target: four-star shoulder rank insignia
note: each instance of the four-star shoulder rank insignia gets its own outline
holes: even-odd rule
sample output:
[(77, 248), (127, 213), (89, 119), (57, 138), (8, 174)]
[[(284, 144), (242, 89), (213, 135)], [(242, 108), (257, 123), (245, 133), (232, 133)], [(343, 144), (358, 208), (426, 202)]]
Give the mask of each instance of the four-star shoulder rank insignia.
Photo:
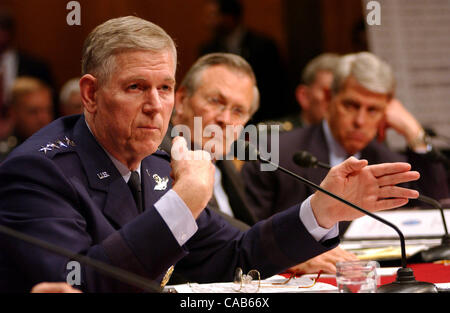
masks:
[(42, 147), (38, 150), (41, 152), (44, 152), (44, 154), (55, 149), (66, 148), (70, 146), (75, 146), (75, 142), (71, 140), (66, 136), (65, 136), (63, 140), (58, 140), (52, 143), (52, 142), (47, 143), (47, 145), (45, 146), (40, 146)]
[[(167, 189), (167, 185), (169, 180), (168, 177), (161, 178), (158, 174), (153, 174), (152, 176), (156, 183), (154, 190), (162, 191)], [(151, 176), (147, 169), (146, 171), (148, 175)]]

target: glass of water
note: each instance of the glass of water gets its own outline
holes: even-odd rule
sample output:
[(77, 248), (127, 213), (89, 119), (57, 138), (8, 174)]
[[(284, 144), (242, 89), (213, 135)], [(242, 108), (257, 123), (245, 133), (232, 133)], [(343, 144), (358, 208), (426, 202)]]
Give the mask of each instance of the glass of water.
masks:
[(360, 260), (358, 261), (338, 262), (336, 265), (336, 278), (338, 289), (340, 293), (375, 293), (376, 291), (379, 280), (377, 274), (377, 268), (379, 267), (379, 263), (375, 261), (366, 261)]

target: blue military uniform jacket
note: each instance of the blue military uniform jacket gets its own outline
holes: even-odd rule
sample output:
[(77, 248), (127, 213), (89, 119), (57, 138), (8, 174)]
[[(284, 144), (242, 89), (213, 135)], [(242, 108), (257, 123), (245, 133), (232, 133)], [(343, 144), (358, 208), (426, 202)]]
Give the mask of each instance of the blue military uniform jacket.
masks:
[[(14, 151), (0, 166), (0, 223), (4, 225), (67, 249), (111, 264), (159, 282), (170, 266), (176, 264), (177, 273), (187, 280), (199, 282), (218, 281), (231, 281), (237, 266), (247, 271), (252, 268), (258, 269), (264, 276), (272, 275), (334, 247), (337, 243), (337, 239), (319, 243), (309, 234), (299, 219), (299, 205), (259, 223), (246, 232), (242, 232), (233, 227), (212, 211), (205, 209), (197, 219), (198, 231), (181, 247), (153, 205), (171, 188), (169, 158), (164, 152), (158, 151), (141, 161), (141, 175), (143, 182), (144, 212), (139, 214), (130, 190), (110, 159), (88, 129), (83, 116), (70, 116), (55, 121), (38, 132)], [(0, 291), (12, 291), (27, 292), (34, 284), (44, 281), (65, 281), (71, 268), (67, 270), (68, 259), (4, 235), (0, 235)], [(108, 278), (87, 267), (82, 266), (82, 279), (80, 288), (85, 291), (96, 292), (136, 291), (131, 287)], [(152, 174), (170, 178), (167, 190), (154, 190), (155, 184)]]

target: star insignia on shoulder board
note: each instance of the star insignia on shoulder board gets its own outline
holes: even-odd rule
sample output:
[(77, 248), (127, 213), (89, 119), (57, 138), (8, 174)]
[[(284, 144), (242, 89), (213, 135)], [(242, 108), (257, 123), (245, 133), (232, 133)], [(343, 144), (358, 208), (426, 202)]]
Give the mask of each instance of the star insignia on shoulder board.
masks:
[(47, 152), (48, 151), (52, 151), (52, 147), (51, 149), (48, 145), (46, 146), (42, 146), (41, 149), (39, 149), (40, 152), (44, 152), (45, 155)]
[(59, 140), (55, 142), (57, 143), (56, 144), (60, 147), (58, 148), (64, 148), (62, 147), (66, 148), (68, 147), (63, 141)]
[(70, 146), (75, 146), (75, 142), (71, 140), (66, 136), (65, 136), (63, 140), (58, 140), (55, 142), (50, 142), (45, 146), (41, 146), (41, 147), (38, 151), (46, 153), (53, 150), (54, 149), (66, 148)]
[(75, 142), (71, 140), (66, 136), (65, 135), (64, 141), (65, 139), (65, 143), (69, 146), (69, 145), (71, 146), (75, 146)]

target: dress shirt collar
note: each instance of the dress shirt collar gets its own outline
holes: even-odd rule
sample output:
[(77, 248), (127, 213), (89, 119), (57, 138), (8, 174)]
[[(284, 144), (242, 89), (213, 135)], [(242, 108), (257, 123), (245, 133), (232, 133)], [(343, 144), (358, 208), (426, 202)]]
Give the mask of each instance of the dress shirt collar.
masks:
[[(341, 145), (337, 142), (332, 133), (328, 123), (325, 118), (322, 122), (322, 126), (324, 131), (325, 137), (329, 151), (329, 156), (330, 166), (334, 166), (341, 163), (349, 157), (349, 155)], [(361, 153), (358, 152), (352, 156), (358, 159), (361, 157)]]

